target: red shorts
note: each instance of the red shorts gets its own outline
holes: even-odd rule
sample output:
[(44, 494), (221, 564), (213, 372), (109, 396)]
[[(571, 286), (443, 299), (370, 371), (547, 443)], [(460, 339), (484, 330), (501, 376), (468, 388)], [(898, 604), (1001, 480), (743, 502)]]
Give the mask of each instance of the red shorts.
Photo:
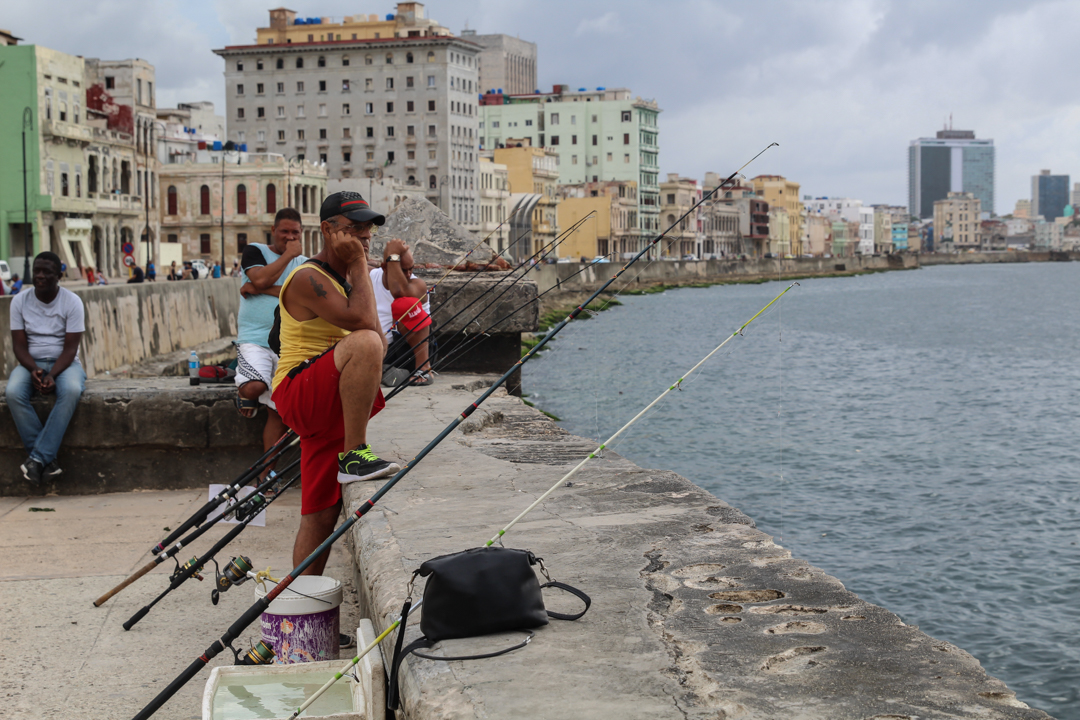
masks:
[[(342, 499), (340, 485), (337, 481), (338, 465), (338, 454), (344, 451), (344, 432), (343, 413), (338, 386), (340, 374), (336, 367), (332, 349), (303, 363), (292, 370), (273, 392), (272, 398), (283, 421), (300, 436), (301, 462), (302, 515), (312, 514), (332, 507)], [(373, 404), (372, 417), (386, 406), (380, 389)]]

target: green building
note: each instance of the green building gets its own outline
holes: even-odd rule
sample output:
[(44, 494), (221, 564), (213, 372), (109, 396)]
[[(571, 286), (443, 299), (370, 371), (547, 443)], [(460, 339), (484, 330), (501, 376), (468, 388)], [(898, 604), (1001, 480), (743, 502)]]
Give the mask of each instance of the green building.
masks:
[(638, 183), (637, 235), (639, 246), (659, 231), (660, 208), (658, 122), (659, 108), (655, 101), (632, 97), (629, 90), (598, 88), (592, 91), (582, 88), (575, 92), (564, 85), (556, 85), (552, 93), (507, 96), (497, 91), (482, 94), (479, 109), (480, 150), (492, 150), (513, 145), (515, 140), (529, 139), (532, 146), (550, 148), (558, 153), (559, 183), (563, 185), (614, 181)]

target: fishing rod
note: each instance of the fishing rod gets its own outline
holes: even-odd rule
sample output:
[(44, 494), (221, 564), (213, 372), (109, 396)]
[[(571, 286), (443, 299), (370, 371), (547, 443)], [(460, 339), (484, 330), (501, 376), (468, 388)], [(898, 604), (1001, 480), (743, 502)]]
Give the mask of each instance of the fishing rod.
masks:
[[(138, 611), (122, 625), (125, 630), (129, 630), (143, 618), (159, 602), (193, 576), (200, 580), (204, 579), (200, 574), (207, 563), (213, 561), (215, 565), (215, 588), (212, 593), (212, 601), (216, 606), (219, 592), (228, 590), (231, 586), (242, 583), (247, 579), (246, 574), (252, 567), (250, 558), (242, 556), (233, 559), (226, 567), (226, 574), (221, 573), (214, 556), (239, 535), (258, 514), (272, 503), (301, 477), (298, 471), (279, 487), (274, 495), (266, 498), (261, 492), (271, 480), (261, 486), (261, 491), (240, 502), (233, 510), (241, 521), (227, 533), (203, 555), (192, 559), (172, 574), (168, 587), (152, 601)], [(298, 459), (290, 468), (299, 463)], [(259, 501), (252, 501), (257, 497)]]
[(800, 283), (793, 282), (749, 319), (723, 340), (720, 344), (680, 377), (637, 414), (581, 461), (495, 535), (485, 543), (485, 547), (489, 547), (501, 538), (517, 523), (540, 504), (558, 488), (562, 486), (590, 460), (595, 458), (621, 435), (673, 391), (680, 390), (683, 382), (736, 336), (742, 335), (744, 330), (770, 307), (781, 299), (785, 294)]
[[(525, 260), (515, 268), (501, 278), (443, 324), (448, 325), (461, 315), (487, 294), (497, 288), (508, 277), (514, 277), (513, 281), (500, 293), (465, 323), (462, 328), (448, 338), (442, 339), (445, 344), (466, 333), (468, 326), (475, 322), (490, 308), (496, 303), (531, 271), (534, 267), (538, 267), (541, 263), (536, 263), (520, 275), (512, 274), (535, 256), (535, 254)], [(546, 256), (589, 219), (596, 211), (591, 211), (590, 213), (572, 225), (552, 241), (550, 249), (546, 244), (537, 254), (543, 253), (541, 259)], [(408, 385), (408, 380), (424, 371), (417, 367), (410, 376), (397, 385), (385, 399), (392, 397), (400, 392), (403, 387)], [(409, 329), (389, 347), (396, 348), (400, 342), (404, 342), (408, 335), (415, 331)], [(434, 338), (430, 335), (419, 342), (431, 342)], [(391, 350), (389, 348), (386, 355), (390, 355)], [(441, 363), (444, 367), (446, 363)]]
[[(240, 654), (230, 645), (249, 625), (258, 619), (271, 602), (338, 540), (382, 498), (498, 389), (512, 374), (533, 357), (589, 304), (679, 223), (719, 189), (720, 185), (696, 203), (680, 218), (641, 250), (583, 304), (572, 310), (568, 316), (550, 329), (531, 349), (419, 451), (416, 456), (368, 498), (306, 558), (302, 561), (272, 589), (250, 607), (217, 639), (136, 715), (134, 720), (145, 720), (151, 716), (215, 657), (228, 648), (236, 655)], [(730, 176), (729, 181), (751, 162), (777, 143), (772, 143)]]
[(345, 676), (360, 660), (368, 654), (396, 629), (414, 610), (423, 604), (423, 598), (410, 607), (408, 611), (400, 616), (346, 665), (321, 687), (305, 700), (303, 704), (290, 716), (289, 720), (294, 720), (308, 708), (338, 680)]
[[(443, 322), (443, 325), (448, 325), (467, 311), (489, 293), (494, 291), (508, 277), (515, 277), (514, 281), (493, 301), (487, 305), (484, 309), (465, 325), (466, 328), (489, 307), (530, 272), (535, 267), (540, 266), (539, 261), (533, 264), (520, 275), (513, 274), (527, 263), (538, 256), (541, 260), (556, 249), (571, 233), (576, 231), (585, 221), (595, 214), (595, 210), (591, 212), (555, 238), (543, 246), (536, 252), (523, 260), (495, 283), (486, 289), (449, 319)], [(407, 329), (407, 332), (402, 334), (401, 338), (396, 339), (388, 349), (387, 354), (400, 347), (400, 343), (405, 342), (407, 337), (413, 333), (413, 329)], [(450, 299), (450, 297), (439, 306), (444, 307)], [(430, 342), (430, 337), (420, 342)], [(457, 332), (454, 337), (462, 331)], [(476, 277), (474, 276), (469, 282)]]
[[(151, 551), (156, 557), (95, 601), (93, 605), (98, 608), (105, 602), (148, 573), (157, 565), (172, 557), (217, 522), (218, 517), (211, 522), (206, 522), (209, 514), (223, 503), (227, 502), (236, 496), (240, 489), (256, 477), (271, 464), (277, 461), (285, 451), (297, 443), (300, 439), (290, 430), (250, 468), (231, 484), (227, 486)], [(183, 539), (177, 540), (183, 532), (196, 526), (195, 530)], [(269, 478), (275, 476), (272, 470)]]

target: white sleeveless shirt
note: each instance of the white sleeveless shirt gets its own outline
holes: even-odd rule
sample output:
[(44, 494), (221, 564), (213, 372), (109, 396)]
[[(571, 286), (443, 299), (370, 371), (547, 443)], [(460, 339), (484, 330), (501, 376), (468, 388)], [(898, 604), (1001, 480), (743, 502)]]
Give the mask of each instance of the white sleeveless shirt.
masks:
[[(381, 267), (370, 270), (370, 276), (374, 292), (379, 320), (386, 339), (391, 339), (393, 327), (392, 306), (395, 299), (391, 292), (383, 283), (384, 271)], [(430, 303), (426, 295), (423, 304), (424, 310), (430, 315)], [(410, 274), (410, 279), (416, 276)]]

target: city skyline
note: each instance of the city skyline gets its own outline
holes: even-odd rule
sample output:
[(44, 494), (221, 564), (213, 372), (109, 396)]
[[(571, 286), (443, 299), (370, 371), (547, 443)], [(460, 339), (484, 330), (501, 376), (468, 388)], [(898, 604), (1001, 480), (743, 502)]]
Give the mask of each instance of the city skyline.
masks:
[[(952, 114), (955, 127), (970, 128), (997, 147), (996, 213), (1009, 214), (1018, 198), (1030, 198), (1030, 178), (1045, 167), (1076, 178), (1080, 153), (1067, 140), (1080, 126), (1080, 105), (1056, 92), (1055, 74), (1042, 72), (1040, 58), (1053, 57), (1066, 66), (1080, 51), (1068, 43), (1068, 20), (1080, 19), (1080, 8), (1063, 2), (1036, 2), (1017, 8), (1006, 2), (966, 3), (899, 3), (865, 0), (807, 5), (777, 1), (764, 24), (752, 8), (713, 1), (673, 7), (671, 12), (643, 2), (576, 4), (444, 0), (426, 3), (428, 15), (458, 34), (467, 26), (481, 32), (517, 35), (538, 45), (538, 83), (545, 92), (559, 82), (575, 87), (625, 87), (661, 106), (661, 172), (703, 179), (706, 170), (727, 174), (771, 141), (781, 143), (745, 172), (782, 174), (800, 183), (806, 195), (857, 197), (868, 203), (907, 204), (907, 148), (912, 139), (933, 135)], [(271, 4), (243, 0), (227, 3), (211, 0), (162, 7), (153, 15), (133, 0), (92, 7), (54, 0), (44, 13), (21, 6), (10, 9), (3, 22), (21, 41), (89, 57), (144, 58), (157, 68), (160, 106), (207, 99), (224, 111), (224, 66), (212, 48), (251, 43)], [(395, 5), (331, 1), (291, 6), (303, 16), (340, 16), (357, 12), (392, 13)]]

